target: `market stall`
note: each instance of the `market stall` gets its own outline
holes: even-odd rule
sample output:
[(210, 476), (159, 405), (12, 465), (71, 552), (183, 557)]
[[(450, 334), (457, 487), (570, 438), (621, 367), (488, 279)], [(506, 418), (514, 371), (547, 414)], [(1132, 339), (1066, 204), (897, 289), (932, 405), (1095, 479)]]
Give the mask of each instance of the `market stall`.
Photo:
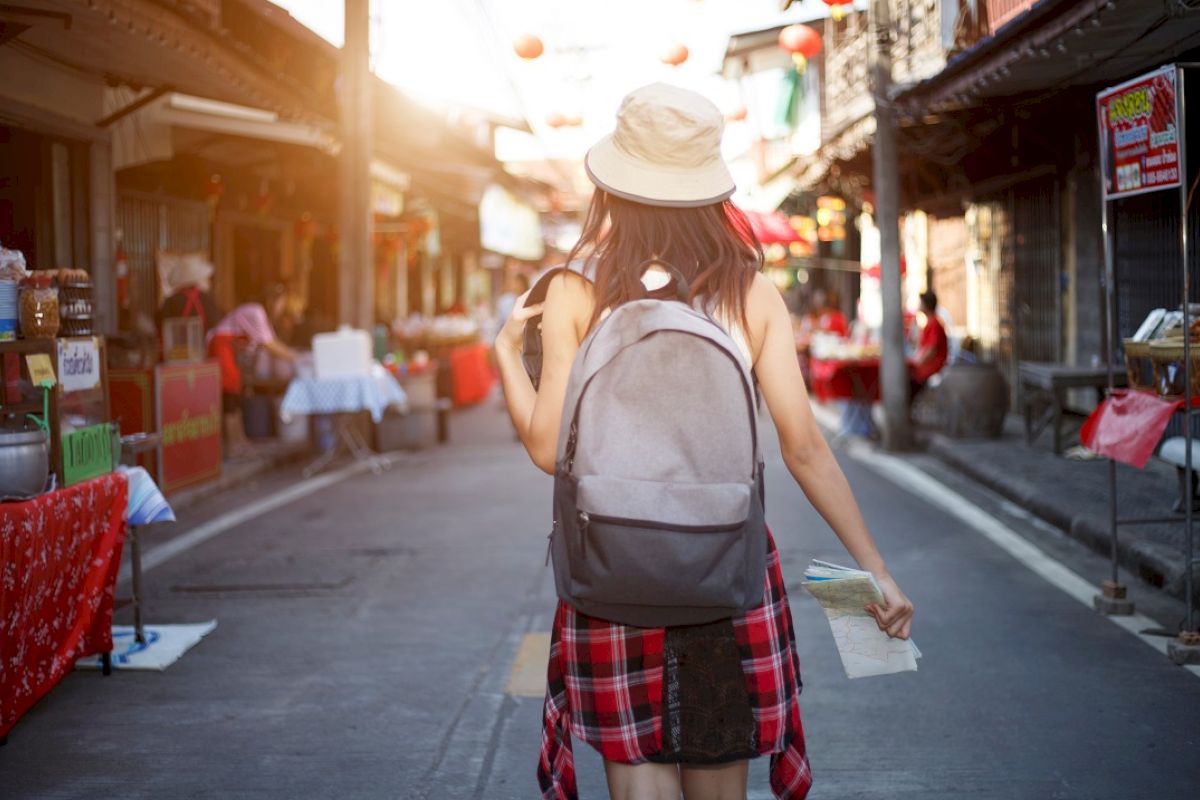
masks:
[[(147, 469), (165, 493), (171, 494), (207, 483), (220, 477), (222, 461), (221, 376), (217, 362), (208, 358), (204, 328), (217, 322), (206, 318), (202, 302), (197, 298), (191, 307), (184, 303), (180, 315), (167, 314), (170, 304), (164, 302), (159, 339), (148, 342), (124, 341), (111, 349), (109, 384), (113, 416), (122, 436), (157, 435), (162, 443), (141, 456), (138, 463)], [(161, 285), (166, 294), (187, 292), (196, 280), (206, 280), (212, 268), (201, 254), (159, 253)], [(205, 277), (196, 279), (188, 270)]]
[(70, 670), (79, 656), (110, 651), (114, 585), (126, 534), (127, 484), (125, 476), (112, 473), (119, 455), (119, 439), (110, 423), (104, 338), (93, 335), (90, 282), (84, 270), (28, 270), (22, 253), (0, 249), (0, 579), (0, 737), (6, 734), (23, 714)]
[[(1131, 388), (1123, 393), (1118, 391), (1119, 377), (1110, 357), (1107, 368), (1108, 397), (1088, 422), (1083, 441), (1108, 458), (1111, 575), (1094, 599), (1097, 609), (1110, 614), (1132, 614), (1134, 609), (1118, 573), (1119, 527), (1154, 522), (1179, 521), (1184, 527), (1184, 564), (1186, 615), (1178, 637), (1168, 643), (1168, 655), (1178, 663), (1200, 663), (1200, 633), (1193, 573), (1200, 561), (1195, 556), (1191, 488), (1195, 481), (1194, 422), (1200, 407), (1197, 382), (1200, 333), (1191, 288), (1194, 257), (1189, 230), (1194, 229), (1193, 195), (1200, 184), (1200, 171), (1188, 163), (1189, 114), (1184, 111), (1188, 84), (1200, 79), (1196, 66), (1169, 65), (1097, 93), (1096, 106), (1101, 158), (1102, 226), (1106, 274), (1106, 337), (1111, 355), (1123, 350), (1127, 361), (1126, 378)], [(1134, 197), (1160, 191), (1175, 191), (1178, 195), (1178, 309), (1156, 308), (1130, 337), (1121, 338), (1117, 323), (1119, 307), (1114, 289), (1119, 269), (1116, 244), (1121, 205)], [(1183, 473), (1182, 517), (1121, 517), (1118, 512), (1116, 459), (1142, 467), (1173, 415), (1180, 417), (1179, 460)], [(1144, 380), (1148, 370), (1154, 381)]]
[(121, 474), (110, 474), (21, 502), (0, 504), (0, 665), (0, 738), (5, 737), (21, 717), (71, 670), (77, 658), (93, 654), (107, 654), (112, 648), (111, 635), (114, 591), (126, 530), (127, 482)]
[(381, 422), (385, 411), (391, 408), (408, 413), (407, 397), (394, 376), (373, 358), (371, 339), (365, 331), (342, 328), (335, 332), (314, 336), (311, 363), (307, 358), (297, 365), (297, 375), (290, 381), (282, 402), (281, 413), (285, 420), (297, 415), (329, 417), (333, 420), (332, 441), (322, 454), (304, 470), (305, 477), (310, 476), (325, 468), (340, 454), (348, 454), (379, 475), (391, 463), (374, 451), (358, 426), (358, 417), (367, 414), (376, 426)]
[(427, 319), (416, 315), (397, 325), (393, 338), (396, 360), (402, 363), (413, 361), (420, 363), (426, 357), (436, 362), (442, 374), (439, 378), (439, 396), (450, 398), (456, 407), (472, 405), (485, 399), (496, 381), (496, 375), (491, 366), (487, 345), (483, 342), (480, 327), (475, 321), (464, 315), (451, 314)]
[(814, 337), (808, 361), (809, 382), (811, 394), (820, 402), (841, 404), (841, 420), (840, 433), (874, 438), (877, 432), (871, 416), (872, 406), (880, 400), (880, 360), (878, 346), (874, 344), (858, 344), (834, 335), (820, 334)]

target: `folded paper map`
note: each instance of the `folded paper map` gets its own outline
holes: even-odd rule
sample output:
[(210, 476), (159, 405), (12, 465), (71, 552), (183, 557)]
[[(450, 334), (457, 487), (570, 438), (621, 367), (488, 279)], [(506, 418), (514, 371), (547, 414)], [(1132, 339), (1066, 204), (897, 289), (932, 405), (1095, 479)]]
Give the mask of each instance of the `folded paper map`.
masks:
[(829, 620), (835, 642), (848, 678), (864, 677), (916, 670), (920, 652), (912, 641), (892, 638), (879, 628), (875, 619), (864, 608), (872, 602), (884, 606), (884, 597), (874, 578), (869, 572), (845, 567), (814, 559), (805, 572), (804, 588), (817, 599)]

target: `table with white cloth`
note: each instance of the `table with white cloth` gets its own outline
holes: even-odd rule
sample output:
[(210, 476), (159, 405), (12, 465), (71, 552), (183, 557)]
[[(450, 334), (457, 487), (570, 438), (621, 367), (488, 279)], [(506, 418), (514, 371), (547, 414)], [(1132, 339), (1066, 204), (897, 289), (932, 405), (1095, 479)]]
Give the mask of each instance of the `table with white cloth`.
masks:
[(366, 411), (377, 425), (381, 421), (386, 410), (392, 407), (406, 413), (408, 409), (407, 396), (395, 377), (376, 362), (368, 374), (362, 375), (319, 378), (311, 375), (300, 375), (289, 383), (281, 408), (281, 415), (285, 421), (296, 415), (328, 415), (334, 418), (335, 445), (320, 456), (303, 471), (306, 477), (319, 472), (343, 452), (366, 464), (378, 475), (391, 464), (386, 458), (373, 451), (355, 424), (355, 416)]

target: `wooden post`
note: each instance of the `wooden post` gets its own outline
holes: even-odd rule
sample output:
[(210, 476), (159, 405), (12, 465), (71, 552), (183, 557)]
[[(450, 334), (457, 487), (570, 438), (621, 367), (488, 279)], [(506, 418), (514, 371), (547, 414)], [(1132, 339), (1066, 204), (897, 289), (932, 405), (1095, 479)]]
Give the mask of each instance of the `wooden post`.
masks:
[(342, 149), (340, 156), (339, 207), (339, 249), (338, 264), (339, 322), (368, 329), (374, 324), (373, 292), (374, 275), (370, 197), (370, 161), (373, 145), (372, 82), (369, 60), (369, 0), (344, 0), (345, 39), (342, 54), (339, 106)]

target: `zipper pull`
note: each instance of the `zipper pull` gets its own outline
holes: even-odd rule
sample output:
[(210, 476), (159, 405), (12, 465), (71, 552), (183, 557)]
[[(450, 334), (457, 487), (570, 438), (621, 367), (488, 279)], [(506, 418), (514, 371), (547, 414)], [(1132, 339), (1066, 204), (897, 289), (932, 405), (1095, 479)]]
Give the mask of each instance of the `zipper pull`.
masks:
[(590, 521), (588, 513), (582, 510), (577, 513), (579, 528), (581, 547), (581, 553), (582, 557), (586, 558), (587, 552), (587, 531)]
[(550, 533), (547, 537), (548, 542), (547, 547), (544, 566), (549, 566), (551, 558), (551, 553), (553, 537), (558, 525), (557, 520), (554, 520), (552, 524), (552, 529)]

